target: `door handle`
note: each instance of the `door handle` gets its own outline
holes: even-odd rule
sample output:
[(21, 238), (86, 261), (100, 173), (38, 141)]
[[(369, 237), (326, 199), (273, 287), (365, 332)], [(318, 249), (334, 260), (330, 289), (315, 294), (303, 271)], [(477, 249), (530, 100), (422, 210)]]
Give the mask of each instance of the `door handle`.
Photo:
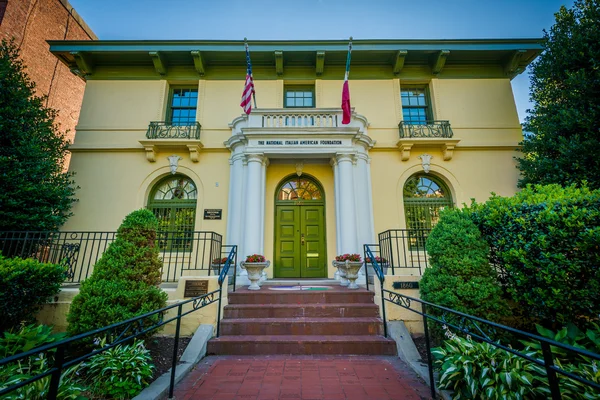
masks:
[(304, 246), (305, 242), (304, 232), (303, 234), (302, 232), (301, 237), (301, 245)]

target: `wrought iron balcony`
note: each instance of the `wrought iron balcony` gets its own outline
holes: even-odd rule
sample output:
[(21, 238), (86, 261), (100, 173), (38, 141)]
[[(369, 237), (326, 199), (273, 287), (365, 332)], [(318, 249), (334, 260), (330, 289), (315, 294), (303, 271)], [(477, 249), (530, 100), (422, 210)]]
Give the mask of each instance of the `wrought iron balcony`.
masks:
[(399, 124), (399, 133), (401, 139), (408, 138), (453, 138), (453, 133), (449, 121), (427, 121), (423, 124), (417, 124), (401, 121)]
[(195, 122), (188, 125), (174, 125), (164, 121), (151, 121), (146, 136), (149, 139), (191, 139), (200, 140), (200, 131), (201, 127), (199, 123)]

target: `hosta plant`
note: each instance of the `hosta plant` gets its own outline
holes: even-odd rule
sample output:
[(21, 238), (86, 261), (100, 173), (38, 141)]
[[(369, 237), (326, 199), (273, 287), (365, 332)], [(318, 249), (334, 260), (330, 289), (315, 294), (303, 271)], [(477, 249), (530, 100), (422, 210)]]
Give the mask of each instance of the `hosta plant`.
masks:
[(544, 368), (536, 364), (491, 344), (474, 342), (470, 337), (462, 338), (447, 332), (447, 339), (442, 346), (431, 350), (436, 365), (440, 368), (439, 388), (455, 391), (453, 399), (496, 399), (500, 400), (523, 399), (543, 399), (550, 396)]
[[(134, 397), (148, 384), (152, 376), (154, 367), (148, 350), (144, 346), (143, 341), (136, 341), (129, 345), (118, 345), (94, 356), (86, 362), (86, 371), (92, 392), (102, 398), (113, 399), (130, 399)], [(104, 347), (106, 343), (106, 337), (99, 342), (100, 347)]]

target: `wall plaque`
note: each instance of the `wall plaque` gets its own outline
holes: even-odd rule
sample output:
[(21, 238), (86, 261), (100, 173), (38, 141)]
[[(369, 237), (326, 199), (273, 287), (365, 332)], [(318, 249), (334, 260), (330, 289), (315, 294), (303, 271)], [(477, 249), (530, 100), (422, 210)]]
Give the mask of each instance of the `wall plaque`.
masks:
[(204, 209), (204, 219), (207, 220), (221, 220), (222, 218), (222, 209)]
[(411, 281), (413, 282), (393, 282), (393, 288), (396, 289), (419, 289), (419, 282), (415, 281)]
[(186, 280), (185, 284), (184, 293), (184, 298), (192, 297), (196, 297), (208, 293), (208, 280)]

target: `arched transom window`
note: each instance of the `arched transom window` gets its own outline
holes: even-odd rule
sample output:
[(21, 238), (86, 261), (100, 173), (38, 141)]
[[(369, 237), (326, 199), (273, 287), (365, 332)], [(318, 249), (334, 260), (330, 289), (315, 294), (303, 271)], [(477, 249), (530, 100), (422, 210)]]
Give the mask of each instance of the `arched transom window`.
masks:
[(316, 200), (321, 200), (323, 199), (321, 190), (317, 184), (310, 179), (303, 177), (293, 177), (281, 185), (280, 189), (277, 196), (277, 201)]
[(406, 182), (403, 190), (404, 204), (407, 229), (414, 230), (431, 229), (437, 222), (439, 218), (439, 213), (442, 209), (453, 205), (451, 196), (447, 188), (442, 181), (430, 175), (419, 174), (411, 176)]
[(171, 249), (175, 248), (184, 250), (191, 247), (192, 240), (191, 240), (195, 225), (197, 194), (197, 188), (191, 179), (182, 175), (174, 175), (166, 178), (158, 182), (152, 190), (148, 204), (148, 208), (153, 212), (159, 221), (160, 243), (161, 249)]

